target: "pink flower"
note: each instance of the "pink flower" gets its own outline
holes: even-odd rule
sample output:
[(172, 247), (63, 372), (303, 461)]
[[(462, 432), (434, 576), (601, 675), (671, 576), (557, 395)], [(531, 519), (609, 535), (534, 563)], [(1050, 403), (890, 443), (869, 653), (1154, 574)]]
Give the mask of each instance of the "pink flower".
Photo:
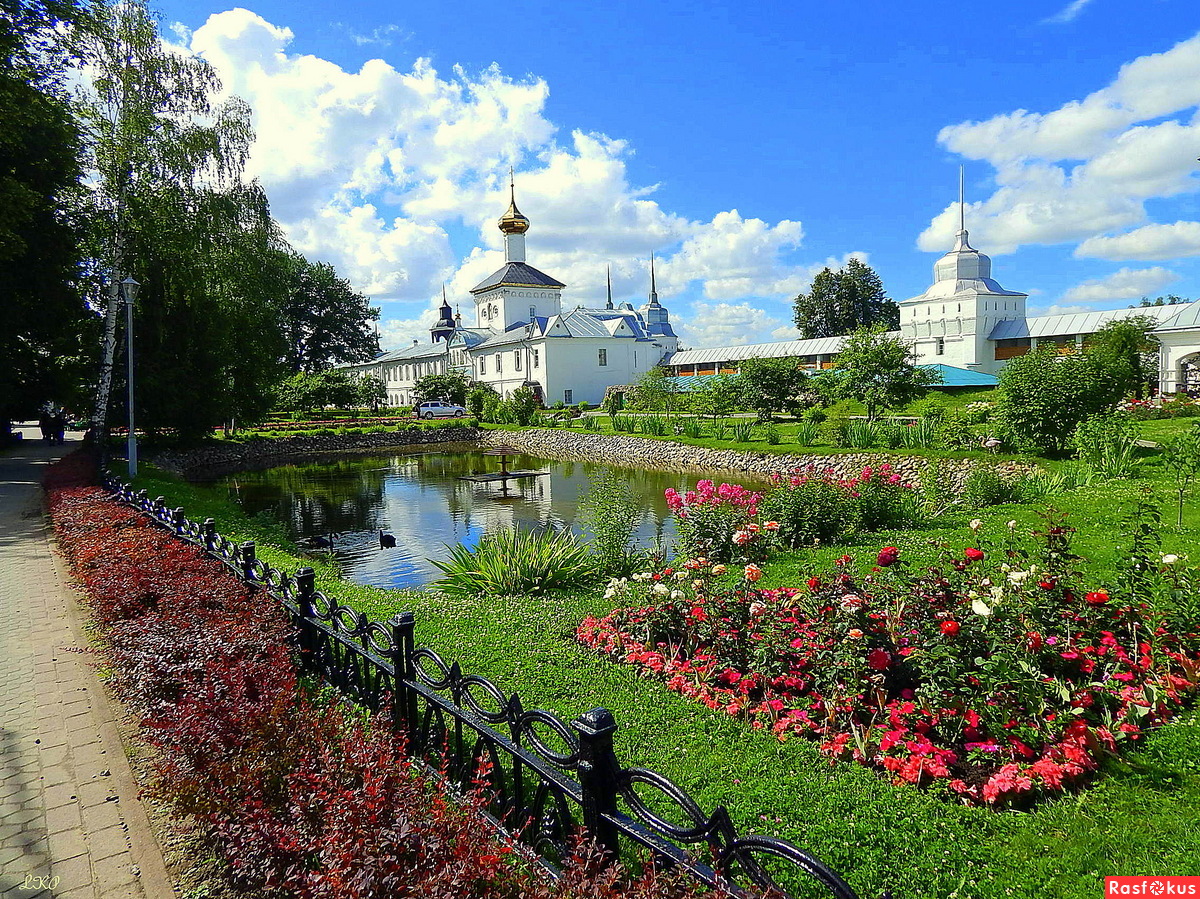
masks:
[(757, 565), (749, 564), (745, 566), (743, 573), (744, 577), (747, 581), (754, 582), (758, 581), (762, 577), (763, 573), (762, 571)]
[(977, 562), (982, 560), (985, 558), (985, 554), (980, 550), (976, 548), (968, 548), (964, 550), (964, 557), (970, 562)]
[(886, 546), (881, 549), (877, 557), (877, 564), (882, 567), (889, 567), (898, 561), (900, 552), (898, 548), (894, 546)]

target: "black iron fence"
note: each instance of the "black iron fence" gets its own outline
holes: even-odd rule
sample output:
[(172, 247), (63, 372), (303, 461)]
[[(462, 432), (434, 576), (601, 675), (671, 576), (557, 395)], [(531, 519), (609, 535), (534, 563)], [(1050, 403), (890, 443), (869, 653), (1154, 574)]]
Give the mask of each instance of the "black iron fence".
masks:
[(486, 678), (465, 674), (430, 648), (415, 646), (415, 616), (409, 611), (380, 623), (315, 589), (312, 568), (302, 568), (291, 575), (258, 560), (254, 542), (234, 543), (218, 533), (212, 518), (200, 523), (189, 520), (181, 508), (167, 509), (162, 497), (153, 500), (109, 475), (105, 484), (118, 498), (227, 565), (250, 585), (267, 590), (283, 604), (298, 628), (301, 664), (356, 702), (377, 711), (386, 707), (407, 736), (409, 754), (433, 763), (461, 788), (470, 789), (483, 769), (494, 822), (540, 854), (550, 872), (569, 852), (575, 833), (582, 831), (615, 858), (630, 858), (647, 849), (657, 866), (682, 868), (701, 881), (739, 894), (745, 886), (781, 896), (818, 895), (858, 899), (847, 883), (817, 858), (786, 840), (764, 835), (739, 835), (724, 806), (707, 815), (686, 792), (664, 776), (641, 768), (624, 766), (614, 752), (613, 737), (619, 726), (610, 711), (597, 707), (568, 722), (550, 712), (525, 709), (517, 695), (507, 695)]

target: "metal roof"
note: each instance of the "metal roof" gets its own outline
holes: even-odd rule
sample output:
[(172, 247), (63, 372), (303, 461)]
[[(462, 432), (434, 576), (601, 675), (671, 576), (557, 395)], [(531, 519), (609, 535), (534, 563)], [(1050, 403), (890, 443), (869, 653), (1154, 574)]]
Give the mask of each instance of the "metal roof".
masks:
[(1190, 329), (1200, 327), (1200, 299), (1183, 305), (1156, 307), (1146, 307), (1156, 309), (1169, 309), (1176, 310), (1176, 315), (1162, 321), (1156, 330), (1163, 331), (1181, 329)]
[(1047, 337), (1094, 333), (1110, 321), (1136, 316), (1147, 316), (1160, 322), (1178, 315), (1181, 311), (1178, 306), (1151, 306), (1082, 313), (1069, 313), (1010, 320), (999, 322), (987, 337), (992, 340)]
[(936, 363), (934, 364), (923, 364), (916, 367), (938, 371), (942, 379), (936, 387), (990, 387), (998, 385), (998, 379), (994, 376), (987, 373)]
[(470, 290), (474, 294), (496, 286), (537, 287), (565, 287), (563, 283), (525, 263), (519, 262), (508, 262), (500, 269)]
[[(676, 352), (666, 362), (669, 366), (731, 362), (754, 358), (768, 358), (831, 355), (838, 353), (848, 336), (843, 335), (821, 338), (792, 340), (767, 343), (691, 349)], [(901, 332), (888, 332), (887, 337), (900, 338)]]

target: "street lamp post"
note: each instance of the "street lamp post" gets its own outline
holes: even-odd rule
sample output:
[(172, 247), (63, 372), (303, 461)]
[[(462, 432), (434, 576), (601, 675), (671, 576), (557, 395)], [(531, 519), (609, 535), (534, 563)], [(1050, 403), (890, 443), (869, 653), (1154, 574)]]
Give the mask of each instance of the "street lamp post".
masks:
[(126, 306), (127, 320), (126, 326), (127, 336), (128, 426), (127, 450), (128, 466), (128, 474), (131, 480), (137, 473), (137, 445), (135, 431), (134, 396), (133, 312), (133, 308), (140, 285), (133, 277), (127, 277), (120, 284), (123, 300)]

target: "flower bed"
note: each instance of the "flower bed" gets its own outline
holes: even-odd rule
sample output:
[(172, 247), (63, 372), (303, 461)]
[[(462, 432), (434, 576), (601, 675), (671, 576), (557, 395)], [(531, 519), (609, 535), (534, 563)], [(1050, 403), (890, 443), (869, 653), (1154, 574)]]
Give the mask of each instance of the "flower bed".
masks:
[(895, 547), (883, 547), (868, 572), (857, 576), (847, 555), (833, 569), (797, 589), (761, 590), (754, 586), (762, 573), (756, 565), (728, 566), (705, 558), (690, 558), (677, 570), (668, 568), (613, 582), (607, 594), (629, 606), (581, 622), (578, 640), (619, 662), (637, 665), (672, 689), (786, 739), (798, 734), (815, 739), (830, 759), (850, 759), (881, 769), (897, 781), (936, 787), (971, 803), (1001, 806), (1026, 803), (1038, 795), (1054, 795), (1084, 782), (1102, 763), (1180, 709), (1200, 684), (1200, 620), (1195, 573), (1172, 556), (1129, 582), (1129, 592), (1086, 588), (1072, 569), (1069, 526), (1053, 520), (1030, 541), (1013, 532), (995, 547), (969, 547), (948, 555), (943, 565), (917, 571)]
[(93, 469), (81, 453), (50, 469), (47, 486), (57, 537), (82, 585), (114, 671), (112, 683), (121, 698), (142, 717), (143, 734), (158, 748), (156, 792), (207, 826), (236, 886), (255, 895), (310, 899), (370, 899), (399, 896), (559, 899), (649, 899), (660, 896), (701, 897), (718, 895), (652, 871), (631, 883), (615, 869), (601, 870), (594, 849), (581, 845), (558, 883), (549, 883), (514, 844), (481, 823), (482, 794), (452, 802), (404, 756), (403, 742), (383, 718), (365, 721), (361, 711), (306, 690), (290, 655), (292, 628), (279, 604), (266, 593), (251, 591), (217, 561), (170, 535), (88, 483)]

